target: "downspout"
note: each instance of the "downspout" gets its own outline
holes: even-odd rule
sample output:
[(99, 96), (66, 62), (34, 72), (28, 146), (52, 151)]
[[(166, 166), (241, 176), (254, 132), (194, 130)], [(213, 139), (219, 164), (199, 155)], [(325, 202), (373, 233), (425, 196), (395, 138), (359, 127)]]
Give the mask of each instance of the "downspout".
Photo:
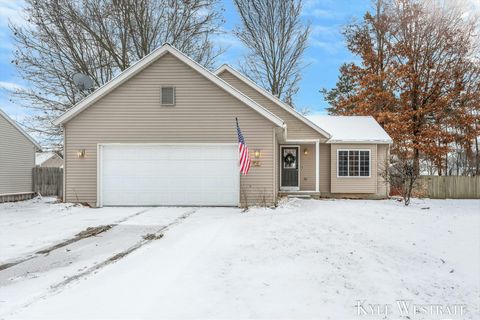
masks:
[(315, 190), (318, 194), (320, 191), (320, 146), (319, 139), (317, 139), (315, 143), (316, 151), (316, 175)]
[(67, 157), (66, 144), (66, 129), (64, 125), (62, 123), (63, 137), (63, 147), (64, 145), (63, 154), (63, 184), (62, 199), (65, 204), (66, 201), (66, 167), (67, 160), (66, 162)]

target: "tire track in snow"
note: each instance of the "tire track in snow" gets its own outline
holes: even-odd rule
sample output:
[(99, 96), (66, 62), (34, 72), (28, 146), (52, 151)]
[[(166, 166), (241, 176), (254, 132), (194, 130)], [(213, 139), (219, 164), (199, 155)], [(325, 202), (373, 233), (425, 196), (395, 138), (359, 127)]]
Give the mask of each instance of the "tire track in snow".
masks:
[[(145, 245), (162, 237), (164, 232), (173, 227), (181, 223), (198, 210), (195, 208), (187, 211), (175, 219), (170, 223), (163, 226), (147, 237), (142, 237), (142, 239), (122, 252), (117, 253), (87, 269), (55, 284), (51, 285), (49, 290), (34, 297), (29, 301), (20, 306), (8, 314), (5, 314), (3, 317), (11, 316), (23, 309), (30, 306), (36, 302), (45, 299), (49, 296), (57, 294), (61, 292), (61, 290), (71, 283), (86, 277), (102, 269), (103, 268), (120, 260), (131, 253), (139, 249)], [(149, 208), (123, 219), (119, 223), (124, 222), (133, 217), (141, 214), (154, 208)]]
[(48, 246), (38, 250), (32, 254), (28, 255), (29, 256), (19, 258), (7, 263), (0, 264), (0, 272), (9, 268), (13, 267), (31, 260), (43, 255), (47, 255), (51, 252), (69, 245), (82, 240), (86, 238), (85, 236), (79, 236), (90, 228), (109, 227), (102, 231), (89, 236), (95, 236), (101, 233), (105, 232), (121, 223), (125, 222), (132, 218), (136, 217), (154, 208), (146, 208), (135, 213), (113, 222), (107, 225), (101, 226), (89, 227), (79, 233), (73, 237), (54, 244)]
[(161, 227), (161, 228), (154, 232), (152, 237), (144, 238), (136, 243), (134, 245), (123, 251), (114, 255), (107, 259), (91, 267), (80, 273), (70, 277), (66, 279), (61, 282), (51, 286), (52, 290), (49, 292), (53, 293), (58, 290), (64, 287), (68, 284), (80, 278), (87, 276), (96, 271), (123, 258), (133, 252), (137, 250), (145, 245), (162, 237), (163, 236), (163, 232), (176, 225), (177, 225), (197, 211), (195, 208), (186, 212), (167, 225)]

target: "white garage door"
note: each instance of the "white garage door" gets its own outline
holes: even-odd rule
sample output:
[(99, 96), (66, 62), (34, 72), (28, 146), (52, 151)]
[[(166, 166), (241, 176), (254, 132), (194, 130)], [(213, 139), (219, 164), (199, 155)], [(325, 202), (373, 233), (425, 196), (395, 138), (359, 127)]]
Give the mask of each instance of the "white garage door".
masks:
[(99, 154), (100, 168), (100, 205), (200, 205), (237, 206), (239, 202), (239, 185), (238, 150), (237, 145), (228, 144), (204, 145), (126, 145), (106, 145), (100, 146)]

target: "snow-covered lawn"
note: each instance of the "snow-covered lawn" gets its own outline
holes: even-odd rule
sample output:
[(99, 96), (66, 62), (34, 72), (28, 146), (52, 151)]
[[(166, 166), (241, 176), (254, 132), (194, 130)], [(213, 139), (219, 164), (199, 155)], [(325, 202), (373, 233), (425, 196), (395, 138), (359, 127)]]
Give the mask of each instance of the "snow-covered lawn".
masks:
[(0, 204), (0, 264), (16, 258), (34, 253), (60, 241), (68, 239), (86, 228), (114, 223), (137, 213), (142, 208), (104, 208), (95, 210), (85, 207), (71, 204), (57, 203), (55, 198), (36, 198), (28, 201)]
[[(114, 217), (111, 221), (128, 217), (116, 226), (92, 239), (86, 239), (72, 245), (70, 253), (78, 251), (83, 258), (74, 262), (88, 261), (90, 267), (107, 256), (106, 252), (115, 253), (132, 245), (111, 246), (116, 241), (129, 243), (146, 232), (155, 232), (159, 226), (167, 226), (163, 238), (147, 242), (131, 253), (90, 273), (69, 269), (64, 265), (56, 266), (55, 261), (62, 261), (62, 253), (46, 261), (47, 270), (34, 271), (25, 277), (4, 276), (11, 268), (0, 271), (0, 318), (29, 319), (33, 318), (54, 319), (164, 319), (168, 318), (239, 319), (251, 318), (274, 319), (377, 319), (384, 318), (357, 314), (359, 300), (368, 311), (368, 304), (390, 304), (392, 308), (386, 319), (402, 319), (396, 307), (396, 300), (409, 300), (415, 304), (465, 305), (467, 312), (463, 317), (410, 315), (410, 319), (480, 319), (480, 200), (415, 200), (409, 208), (393, 200), (377, 201), (349, 200), (292, 200), (283, 203), (276, 209), (252, 209), (244, 213), (234, 208), (153, 208), (129, 218), (140, 208), (80, 209), (85, 212), (53, 224), (59, 229), (75, 229), (70, 225), (85, 220), (80, 216), (101, 215), (103, 210)], [(92, 245), (89, 240), (102, 247), (101, 255), (93, 259), (84, 248)], [(2, 226), (18, 222), (16, 216), (7, 211), (8, 217), (1, 221)], [(127, 242), (123, 231), (133, 226), (140, 227)], [(47, 259), (42, 256), (25, 262), (35, 269), (35, 259)], [(31, 229), (31, 237), (48, 233)], [(62, 283), (58, 276), (65, 273), (70, 281)], [(35, 243), (36, 239), (23, 239), (24, 243)], [(23, 215), (19, 209), (18, 221), (23, 221)], [(56, 217), (53, 208), (48, 217)], [(23, 248), (18, 255), (30, 251)], [(4, 207), (0, 207), (0, 220), (3, 213)], [(64, 205), (42, 204), (47, 207)], [(11, 242), (2, 234), (2, 252), (4, 238)], [(133, 210), (123, 215), (122, 210)]]

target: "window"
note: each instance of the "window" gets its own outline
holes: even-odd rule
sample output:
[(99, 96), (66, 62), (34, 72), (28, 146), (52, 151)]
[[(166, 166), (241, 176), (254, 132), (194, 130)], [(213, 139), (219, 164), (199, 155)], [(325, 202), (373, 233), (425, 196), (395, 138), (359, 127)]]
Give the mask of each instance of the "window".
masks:
[(369, 173), (370, 167), (370, 151), (359, 151), (360, 160), (359, 165), (359, 175), (362, 176), (366, 176), (366, 177), (370, 176), (370, 171)]
[(338, 173), (337, 173), (339, 177), (370, 177), (370, 150), (338, 150), (338, 155), (337, 159), (338, 163)]
[(297, 148), (283, 148), (283, 168), (286, 169), (296, 169), (297, 167)]
[(175, 105), (175, 87), (167, 86), (161, 88), (161, 105)]
[(348, 176), (348, 151), (339, 151), (338, 154), (338, 175), (341, 176)]
[(349, 165), (348, 172), (349, 176), (358, 176), (359, 174), (359, 152), (357, 151), (349, 151), (348, 158)]

